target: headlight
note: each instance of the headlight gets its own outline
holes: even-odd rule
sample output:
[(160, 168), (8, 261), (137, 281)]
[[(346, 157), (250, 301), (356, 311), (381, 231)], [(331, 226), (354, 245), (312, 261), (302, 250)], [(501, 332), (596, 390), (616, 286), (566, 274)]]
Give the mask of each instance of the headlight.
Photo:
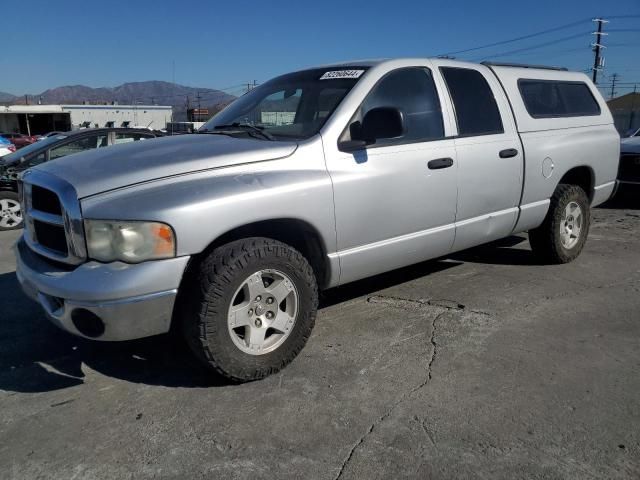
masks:
[(174, 257), (176, 249), (175, 235), (171, 227), (163, 223), (156, 222), (84, 220), (89, 258), (103, 262), (121, 261), (131, 263), (136, 263), (148, 260)]

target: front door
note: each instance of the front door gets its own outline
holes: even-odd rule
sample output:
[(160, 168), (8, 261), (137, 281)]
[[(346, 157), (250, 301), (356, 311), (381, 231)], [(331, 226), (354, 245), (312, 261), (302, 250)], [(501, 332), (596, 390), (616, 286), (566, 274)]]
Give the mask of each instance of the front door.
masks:
[(379, 141), (362, 150), (351, 153), (328, 150), (327, 166), (333, 182), (338, 252), (341, 269), (341, 284), (448, 253), (453, 244), (457, 193), (457, 170), (456, 153), (453, 139), (446, 139), (445, 125), (439, 96), (430, 70), (425, 67), (411, 67), (394, 70), (384, 76), (370, 92), (343, 133), (342, 140), (349, 139), (351, 125), (358, 124), (370, 109), (378, 107), (396, 107), (402, 112), (407, 130), (401, 137)]

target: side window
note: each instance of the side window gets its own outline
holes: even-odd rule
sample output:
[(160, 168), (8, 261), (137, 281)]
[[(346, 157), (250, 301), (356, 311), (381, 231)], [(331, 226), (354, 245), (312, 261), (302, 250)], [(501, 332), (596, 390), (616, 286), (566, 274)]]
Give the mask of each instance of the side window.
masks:
[(582, 82), (519, 79), (518, 86), (528, 113), (534, 118), (542, 118), (565, 117), (599, 115), (601, 112), (598, 104), (587, 85)]
[(116, 133), (115, 138), (115, 144), (119, 144), (132, 142), (146, 139), (152, 137), (150, 136), (139, 133)]
[(105, 135), (98, 135), (90, 136), (55, 147), (50, 150), (50, 160), (51, 160), (83, 151), (108, 146), (106, 133)]
[(383, 144), (407, 143), (440, 139), (444, 137), (444, 128), (441, 107), (434, 82), (430, 71), (426, 68), (413, 67), (396, 70), (386, 75), (371, 91), (360, 108), (358, 119), (361, 120), (369, 110), (379, 107), (396, 107), (403, 113), (406, 130), (405, 135), (399, 139), (380, 140), (376, 144)]
[(472, 136), (504, 133), (503, 126), (499, 110), (492, 91), (484, 76), (477, 70), (453, 67), (442, 67), (441, 71), (447, 85), (455, 110), (458, 128), (458, 135), (463, 136)]

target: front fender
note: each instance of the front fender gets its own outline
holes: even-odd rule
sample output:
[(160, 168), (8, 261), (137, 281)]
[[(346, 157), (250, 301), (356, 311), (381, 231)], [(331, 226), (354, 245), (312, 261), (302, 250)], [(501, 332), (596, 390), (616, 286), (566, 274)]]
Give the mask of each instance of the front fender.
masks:
[(114, 220), (144, 220), (165, 222), (172, 226), (177, 234), (177, 255), (193, 255), (201, 252), (213, 241), (226, 232), (250, 223), (279, 218), (289, 218), (301, 220), (313, 226), (320, 234), (328, 253), (334, 252), (336, 243), (332, 185), (321, 155), (302, 157), (297, 154), (290, 158), (196, 173), (136, 185), (94, 196), (82, 200), (83, 218)]

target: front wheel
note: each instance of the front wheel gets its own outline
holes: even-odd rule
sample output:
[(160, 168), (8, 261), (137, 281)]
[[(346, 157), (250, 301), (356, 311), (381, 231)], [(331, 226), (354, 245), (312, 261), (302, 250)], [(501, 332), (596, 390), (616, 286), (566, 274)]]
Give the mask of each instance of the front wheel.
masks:
[(551, 199), (549, 210), (542, 225), (529, 232), (529, 238), (533, 251), (546, 261), (557, 264), (566, 263), (574, 260), (582, 251), (588, 234), (590, 223), (590, 209), (588, 197), (582, 188), (574, 185), (559, 184)]
[(209, 367), (231, 380), (240, 382), (257, 380), (280, 370), (293, 360), (305, 345), (314, 325), (318, 300), (317, 284), (312, 268), (302, 254), (288, 245), (268, 238), (250, 238), (232, 242), (215, 249), (198, 264), (192, 285), (183, 285), (187, 289), (178, 306), (182, 311), (182, 326), (185, 339), (197, 356)]
[(14, 229), (21, 228), (23, 224), (22, 212), (18, 194), (12, 191), (0, 191), (0, 231), (12, 230)]

